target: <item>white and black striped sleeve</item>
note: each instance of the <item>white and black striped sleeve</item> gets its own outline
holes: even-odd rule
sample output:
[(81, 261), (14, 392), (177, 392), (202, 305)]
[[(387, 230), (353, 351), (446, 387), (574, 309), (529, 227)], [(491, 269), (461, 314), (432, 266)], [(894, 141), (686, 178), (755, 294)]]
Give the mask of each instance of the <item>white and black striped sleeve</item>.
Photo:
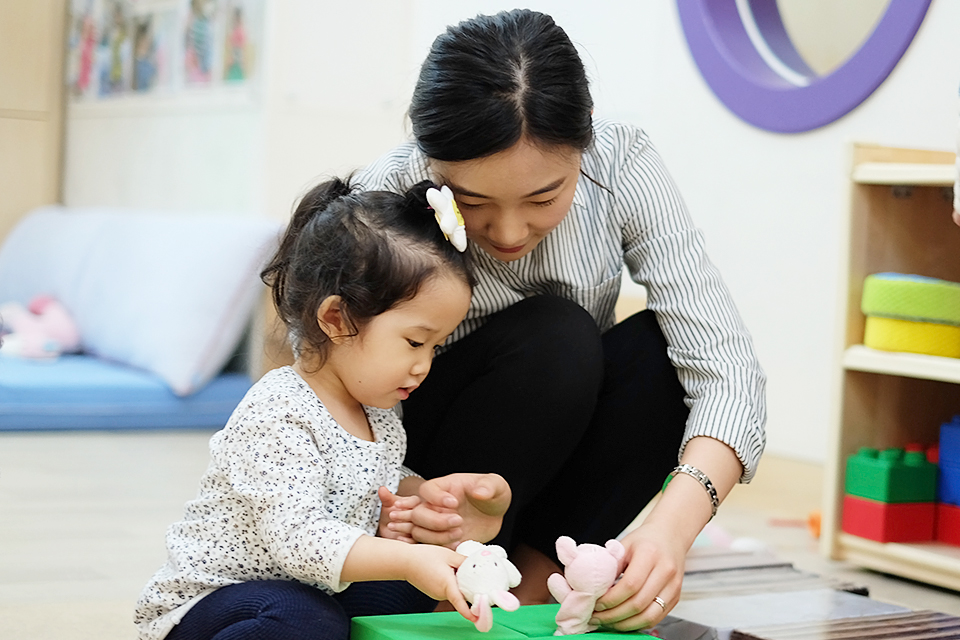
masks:
[[(765, 444), (765, 377), (756, 358), (751, 339), (717, 270), (707, 257), (701, 232), (694, 226), (676, 186), (646, 136), (635, 130), (637, 134), (616, 177), (614, 216), (622, 221), (624, 260), (633, 279), (647, 287), (649, 308), (655, 312), (668, 344), (668, 354), (687, 393), (690, 412), (683, 443), (696, 436), (709, 436), (724, 442), (736, 451), (744, 467), (741, 481), (747, 482), (753, 477)], [(615, 132), (627, 136), (630, 129)]]

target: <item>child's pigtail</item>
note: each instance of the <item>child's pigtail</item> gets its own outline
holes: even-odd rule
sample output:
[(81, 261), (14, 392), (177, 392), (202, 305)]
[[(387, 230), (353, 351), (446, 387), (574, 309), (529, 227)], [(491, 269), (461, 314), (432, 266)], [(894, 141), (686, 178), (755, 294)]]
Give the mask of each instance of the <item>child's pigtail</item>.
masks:
[(415, 216), (428, 213), (430, 217), (434, 216), (426, 197), (427, 190), (431, 188), (440, 188), (432, 182), (427, 179), (412, 186), (404, 195), (404, 207), (408, 212)]
[(427, 197), (427, 191), (431, 189), (438, 189), (442, 188), (427, 179), (410, 187), (404, 194), (404, 214), (408, 221), (416, 228), (423, 239), (429, 241), (442, 261), (459, 273), (465, 282), (472, 288), (475, 284), (470, 255), (461, 248), (457, 248), (441, 227), (437, 217), (437, 213), (430, 204)]
[(327, 209), (332, 202), (351, 193), (352, 188), (349, 184), (349, 178), (345, 181), (337, 177), (316, 186), (306, 193), (297, 206), (292, 216), (277, 252), (260, 274), (261, 280), (272, 288), (272, 297), (277, 309), (283, 314), (283, 303), (286, 291), (287, 271), (300, 234), (310, 221)]

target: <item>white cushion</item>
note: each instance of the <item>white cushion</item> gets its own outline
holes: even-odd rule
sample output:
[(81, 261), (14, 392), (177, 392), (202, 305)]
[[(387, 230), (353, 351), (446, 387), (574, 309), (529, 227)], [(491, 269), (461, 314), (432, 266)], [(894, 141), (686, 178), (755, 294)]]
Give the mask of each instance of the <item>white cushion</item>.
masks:
[(187, 395), (203, 387), (220, 370), (235, 349), (264, 288), (259, 279), (259, 272), (277, 247), (282, 225), (269, 219), (222, 215), (192, 215), (112, 209), (51, 206), (34, 211), (15, 227), (0, 250), (0, 302), (16, 301), (25, 304), (36, 295), (49, 294), (61, 301), (77, 322), (84, 352), (154, 372), (163, 378), (177, 395)]

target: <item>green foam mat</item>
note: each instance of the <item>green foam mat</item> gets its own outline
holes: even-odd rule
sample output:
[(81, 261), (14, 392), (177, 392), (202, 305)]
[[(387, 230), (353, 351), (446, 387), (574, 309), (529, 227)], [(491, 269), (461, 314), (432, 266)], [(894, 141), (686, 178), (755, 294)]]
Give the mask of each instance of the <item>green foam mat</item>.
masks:
[(960, 283), (915, 275), (892, 273), (876, 273), (865, 278), (861, 306), (864, 315), (960, 326)]

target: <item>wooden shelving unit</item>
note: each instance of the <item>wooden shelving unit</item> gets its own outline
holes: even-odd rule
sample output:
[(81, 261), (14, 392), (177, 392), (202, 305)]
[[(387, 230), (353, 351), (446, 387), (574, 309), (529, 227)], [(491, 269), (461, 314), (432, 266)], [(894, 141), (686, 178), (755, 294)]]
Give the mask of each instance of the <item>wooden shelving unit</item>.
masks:
[(863, 346), (864, 317), (859, 308), (865, 276), (884, 271), (917, 274), (960, 282), (960, 230), (950, 219), (956, 155), (950, 152), (915, 150), (856, 144), (853, 149), (851, 173), (848, 252), (841, 281), (844, 289), (843, 342), (838, 358), (841, 370), (837, 418), (833, 426), (826, 467), (821, 551), (828, 557), (846, 560), (868, 568), (960, 591), (960, 547), (931, 543), (915, 544), (879, 543), (843, 533), (840, 529), (845, 458), (863, 446), (886, 448), (916, 442), (930, 445), (937, 441), (940, 424), (960, 412), (960, 359), (877, 351)]

